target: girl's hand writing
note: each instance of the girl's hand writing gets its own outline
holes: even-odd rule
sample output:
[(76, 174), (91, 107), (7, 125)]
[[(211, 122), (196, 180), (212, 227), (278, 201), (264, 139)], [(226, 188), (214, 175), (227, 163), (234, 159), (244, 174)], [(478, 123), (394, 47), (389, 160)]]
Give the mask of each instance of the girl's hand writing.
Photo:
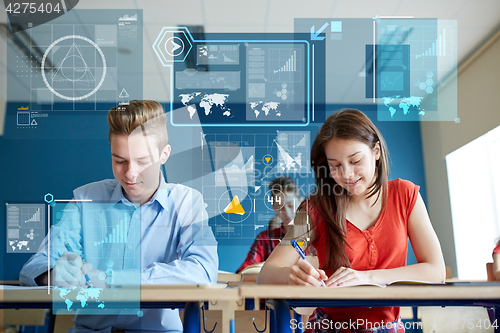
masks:
[(300, 258), (290, 269), (289, 280), (289, 285), (300, 285), (315, 286), (320, 287), (321, 285), (320, 280), (327, 280), (327, 277), (324, 271), (314, 268), (311, 264), (304, 260)]

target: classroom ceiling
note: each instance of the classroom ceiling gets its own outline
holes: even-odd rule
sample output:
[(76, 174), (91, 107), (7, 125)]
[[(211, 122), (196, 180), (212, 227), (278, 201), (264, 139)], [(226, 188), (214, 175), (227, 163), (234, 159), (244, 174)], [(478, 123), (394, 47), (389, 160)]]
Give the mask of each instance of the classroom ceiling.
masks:
[[(163, 99), (164, 91), (168, 91), (168, 75), (157, 75), (165, 70), (152, 50), (151, 46), (163, 26), (183, 26), (202, 25), (206, 33), (219, 32), (293, 32), (294, 18), (369, 18), (377, 16), (411, 16), (418, 18), (457, 19), (458, 33), (458, 62), (463, 61), (490, 35), (500, 28), (500, 0), (307, 0), (255, 0), (249, 1), (201, 0), (81, 0), (76, 9), (143, 9), (144, 27), (144, 98)], [(6, 42), (2, 34), (0, 41), (0, 98), (6, 99)], [(0, 14), (0, 22), (7, 22), (6, 13), (2, 10)]]

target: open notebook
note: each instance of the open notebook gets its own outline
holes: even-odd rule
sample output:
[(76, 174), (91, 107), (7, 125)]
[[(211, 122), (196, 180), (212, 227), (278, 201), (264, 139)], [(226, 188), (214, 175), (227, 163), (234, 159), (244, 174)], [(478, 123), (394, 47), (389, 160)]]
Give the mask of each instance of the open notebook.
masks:
[(377, 286), (383, 288), (384, 288), (391, 285), (443, 285), (446, 283), (441, 283), (428, 281), (414, 280), (395, 280), (385, 284), (363, 283), (347, 285), (335, 286), (329, 287), (332, 288), (339, 288), (357, 286)]
[(258, 274), (260, 271), (265, 262), (260, 262), (262, 263), (258, 263), (248, 266), (244, 269), (241, 272), (242, 275), (249, 274)]

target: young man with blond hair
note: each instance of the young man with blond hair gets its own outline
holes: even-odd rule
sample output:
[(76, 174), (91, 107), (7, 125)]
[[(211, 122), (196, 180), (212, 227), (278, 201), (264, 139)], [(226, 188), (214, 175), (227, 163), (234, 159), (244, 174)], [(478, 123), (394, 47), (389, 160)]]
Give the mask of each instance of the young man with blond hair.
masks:
[[(114, 178), (85, 185), (74, 190), (74, 202), (70, 202), (65, 208), (62, 216), (38, 251), (25, 265), (20, 274), (20, 282), (25, 285), (54, 285), (67, 288), (86, 288), (91, 280), (90, 286), (104, 288), (122, 285), (157, 284), (200, 284), (216, 282), (218, 265), (216, 242), (207, 221), (206, 207), (200, 193), (183, 185), (166, 183), (160, 168), (170, 156), (166, 126), (166, 116), (160, 104), (154, 101), (132, 101), (127, 105), (119, 105), (108, 112), (109, 136)], [(126, 314), (100, 315), (96, 308), (96, 315), (77, 315), (72, 332), (111, 332), (115, 331), (168, 332), (182, 332), (182, 326), (177, 310), (144, 309), (135, 315)], [(113, 233), (113, 241), (103, 237)], [(52, 271), (47, 272), (48, 260)]]

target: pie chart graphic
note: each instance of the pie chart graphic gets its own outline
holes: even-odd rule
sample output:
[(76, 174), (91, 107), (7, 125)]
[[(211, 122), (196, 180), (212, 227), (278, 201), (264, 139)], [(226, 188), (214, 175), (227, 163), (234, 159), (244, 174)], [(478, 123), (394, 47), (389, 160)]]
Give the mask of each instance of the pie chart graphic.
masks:
[(175, 37), (170, 37), (165, 43), (165, 50), (169, 55), (173, 57), (178, 56), (184, 51), (184, 42), (178, 37), (173, 36)]
[(219, 214), (226, 220), (231, 223), (240, 223), (247, 219), (251, 214), (253, 210), (253, 201), (250, 197), (247, 192), (241, 189), (235, 188), (237, 189), (231, 189), (231, 191), (226, 191), (220, 196), (218, 204)]

